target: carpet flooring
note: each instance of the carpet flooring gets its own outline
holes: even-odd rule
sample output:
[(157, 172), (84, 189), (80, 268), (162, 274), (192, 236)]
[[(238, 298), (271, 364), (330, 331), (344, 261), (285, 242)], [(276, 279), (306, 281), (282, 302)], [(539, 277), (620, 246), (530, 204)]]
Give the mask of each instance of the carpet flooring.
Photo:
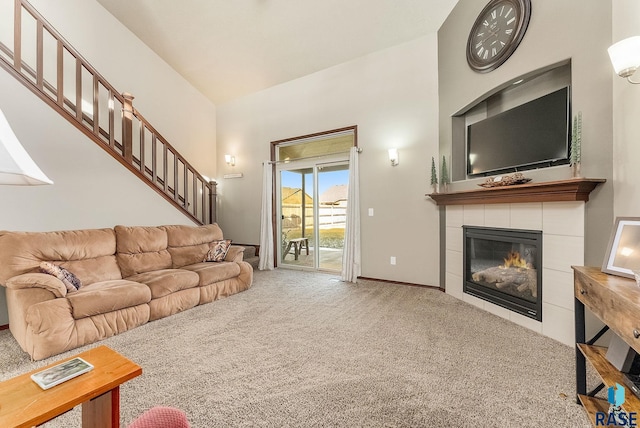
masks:
[[(343, 283), (334, 275), (280, 269), (269, 272), (255, 271), (254, 286), (245, 292), (162, 319), (100, 342), (143, 366), (143, 375), (121, 386), (121, 420), (123, 428), (144, 410), (156, 405), (175, 406), (185, 411), (193, 427), (589, 427), (584, 410), (575, 403), (574, 349), (476, 308), (437, 290), (364, 280), (356, 284)], [(0, 381), (98, 345), (90, 345), (38, 362), (32, 362), (7, 331), (0, 332)], [(79, 407), (44, 425), (48, 427), (80, 427)]]

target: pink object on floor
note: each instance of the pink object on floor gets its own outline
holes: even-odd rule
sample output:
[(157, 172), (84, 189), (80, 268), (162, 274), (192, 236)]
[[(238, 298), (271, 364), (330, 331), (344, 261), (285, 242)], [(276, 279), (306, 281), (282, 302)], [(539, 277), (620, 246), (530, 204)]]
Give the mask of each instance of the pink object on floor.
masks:
[(190, 425), (186, 416), (185, 413), (178, 409), (170, 407), (157, 406), (148, 410), (142, 414), (131, 423), (127, 428), (190, 428)]

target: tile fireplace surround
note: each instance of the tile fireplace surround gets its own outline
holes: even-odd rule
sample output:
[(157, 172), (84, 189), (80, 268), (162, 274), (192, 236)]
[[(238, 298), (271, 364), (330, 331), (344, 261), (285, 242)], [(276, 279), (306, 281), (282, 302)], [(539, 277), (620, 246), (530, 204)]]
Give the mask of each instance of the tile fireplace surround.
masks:
[[(605, 180), (592, 180), (593, 185), (585, 195), (557, 198), (544, 196), (544, 192), (532, 197), (533, 202), (521, 202), (518, 197), (527, 186), (516, 186), (506, 192), (515, 194), (516, 198), (504, 197), (504, 203), (498, 203), (495, 199), (483, 205), (496, 193), (504, 194), (506, 189), (500, 189), (496, 192), (474, 191), (435, 195), (429, 195), (440, 205), (446, 205), (445, 280), (446, 292), (454, 297), (568, 345), (574, 346), (574, 302), (572, 265), (584, 265), (585, 204), (590, 190)], [(502, 307), (463, 293), (463, 225), (543, 231), (542, 287), (542, 323)], [(465, 193), (472, 195), (467, 199), (463, 198)], [(454, 202), (442, 202), (443, 198)], [(481, 194), (489, 197), (478, 198)]]

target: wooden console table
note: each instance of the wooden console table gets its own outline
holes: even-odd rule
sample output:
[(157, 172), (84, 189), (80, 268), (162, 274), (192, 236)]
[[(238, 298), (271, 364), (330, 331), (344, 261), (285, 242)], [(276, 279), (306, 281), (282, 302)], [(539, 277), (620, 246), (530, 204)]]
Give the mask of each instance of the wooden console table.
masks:
[[(602, 273), (598, 267), (574, 267), (575, 323), (576, 349), (576, 387), (578, 399), (591, 419), (592, 425), (596, 424), (595, 416), (597, 412), (609, 413), (609, 402), (593, 396), (603, 387), (609, 387), (617, 383), (624, 386), (623, 375), (606, 358), (606, 348), (592, 344), (609, 328), (634, 349), (640, 353), (640, 289), (633, 280)], [(585, 324), (585, 306), (606, 325), (592, 340), (586, 341)], [(602, 385), (587, 393), (586, 374), (586, 360), (590, 363), (602, 379)], [(622, 406), (627, 413), (640, 412), (640, 400), (626, 387), (625, 394), (625, 402)]]
[[(119, 385), (142, 374), (141, 367), (106, 346), (100, 346), (69, 358), (0, 383), (0, 427), (33, 427), (44, 423), (70, 410), (82, 403), (82, 428), (94, 428), (119, 427), (120, 422), (119, 399)], [(31, 379), (30, 375), (75, 357), (81, 357), (94, 366), (93, 370), (47, 390), (43, 390)]]

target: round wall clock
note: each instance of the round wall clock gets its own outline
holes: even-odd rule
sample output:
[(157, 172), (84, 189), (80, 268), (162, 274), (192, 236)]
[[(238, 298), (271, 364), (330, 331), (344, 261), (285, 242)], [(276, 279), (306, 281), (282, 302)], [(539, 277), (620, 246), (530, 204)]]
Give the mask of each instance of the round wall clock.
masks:
[(467, 62), (472, 69), (482, 73), (494, 70), (506, 61), (515, 51), (525, 34), (531, 16), (531, 0), (491, 0), (479, 14), (469, 33), (466, 52)]

